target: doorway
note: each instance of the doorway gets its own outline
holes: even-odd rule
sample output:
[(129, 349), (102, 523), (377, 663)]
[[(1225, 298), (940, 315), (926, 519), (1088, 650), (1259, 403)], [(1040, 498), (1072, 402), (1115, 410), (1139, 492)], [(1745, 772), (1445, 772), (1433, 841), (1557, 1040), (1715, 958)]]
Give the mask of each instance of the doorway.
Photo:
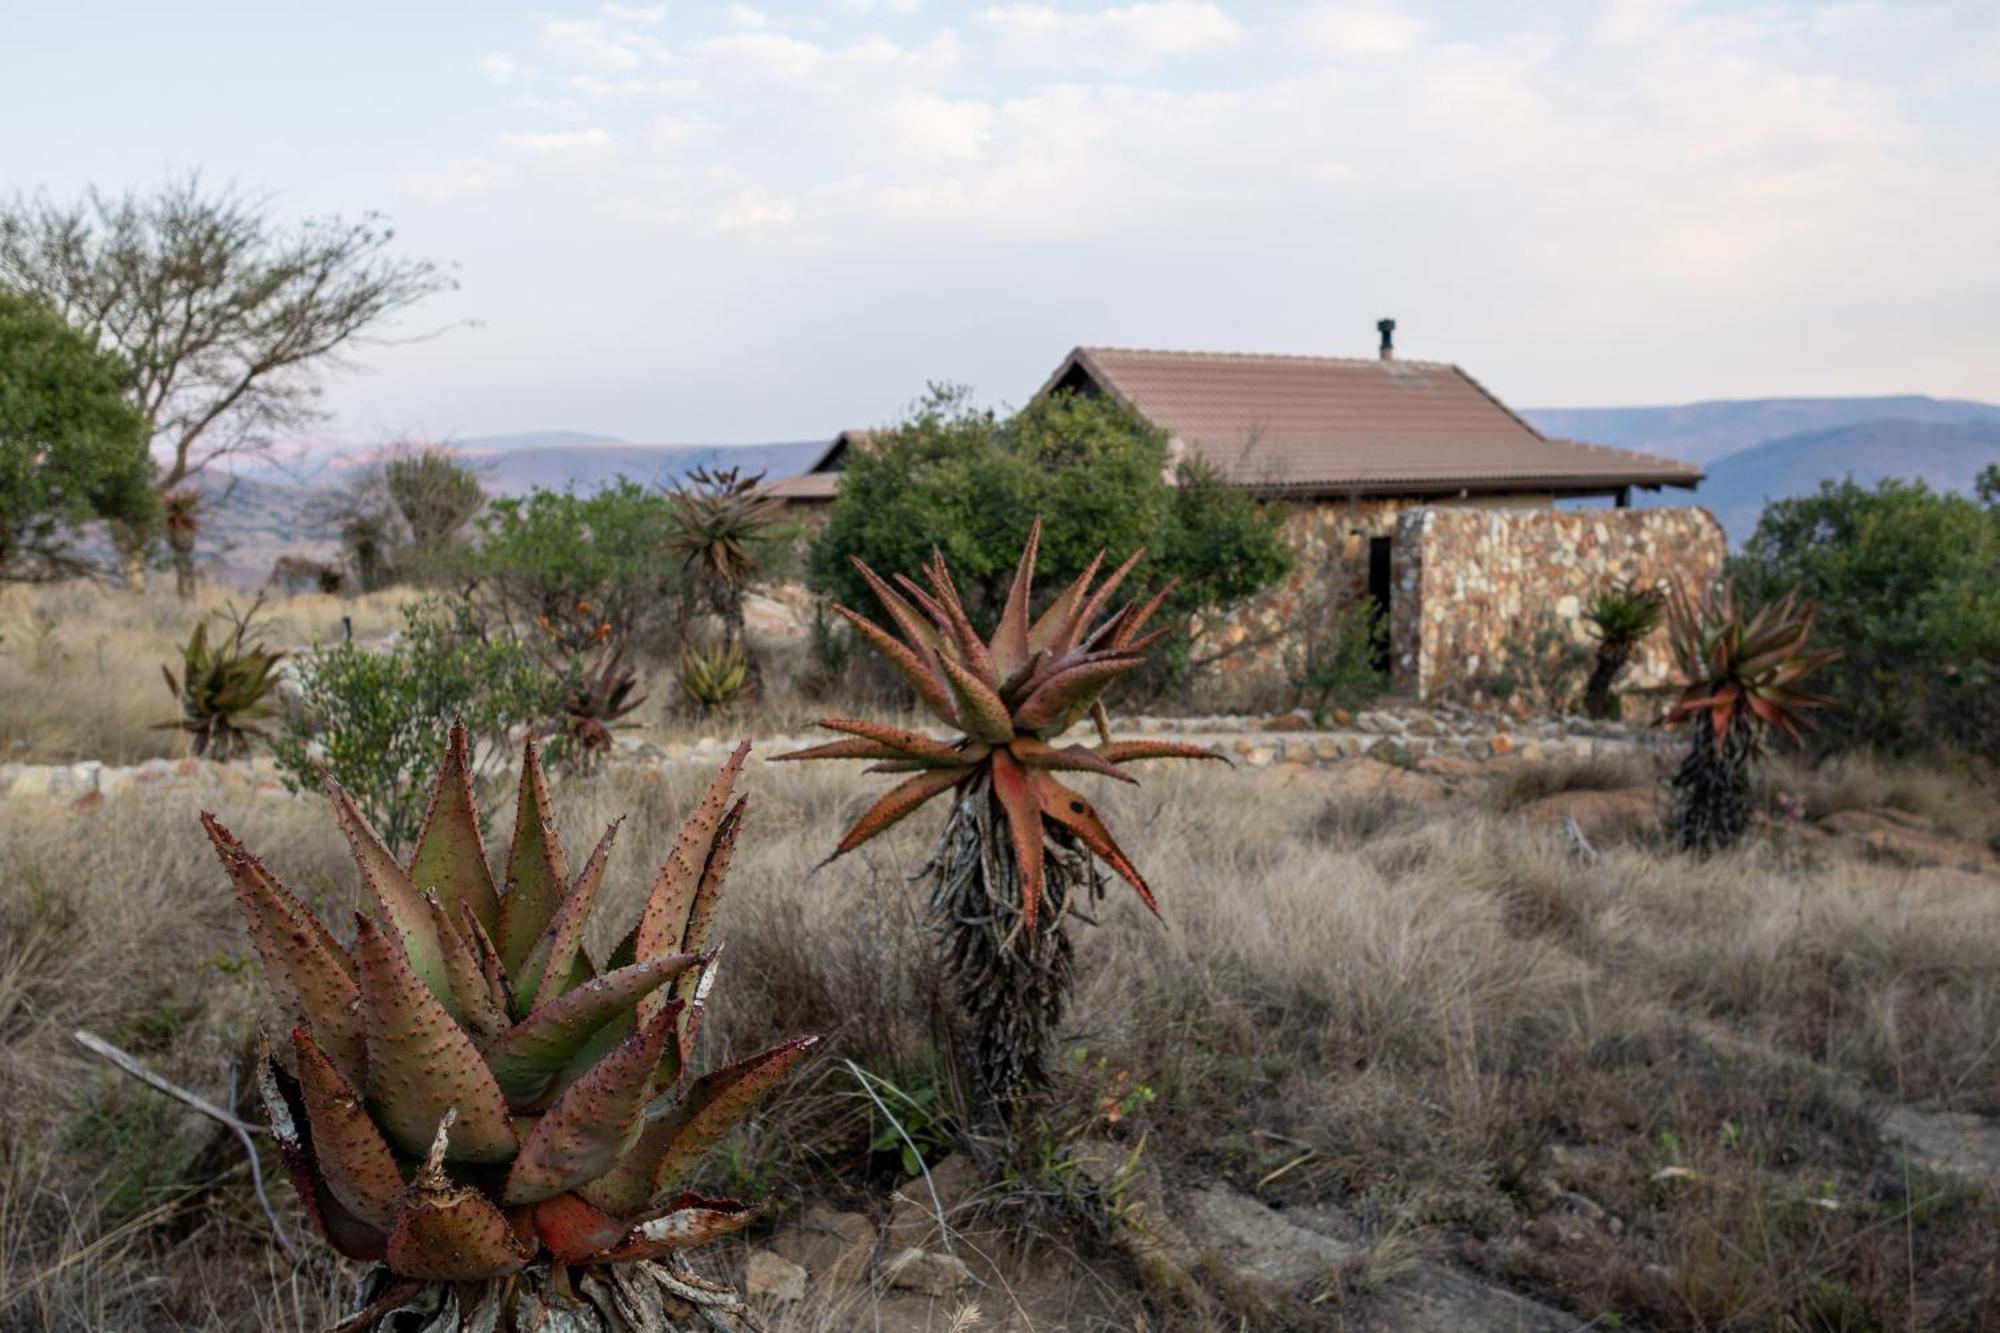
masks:
[(1387, 673), (1391, 665), (1390, 638), (1390, 612), (1393, 583), (1391, 557), (1392, 537), (1380, 536), (1369, 539), (1368, 594), (1374, 603), (1379, 617), (1379, 632), (1375, 638), (1373, 658), (1376, 670)]

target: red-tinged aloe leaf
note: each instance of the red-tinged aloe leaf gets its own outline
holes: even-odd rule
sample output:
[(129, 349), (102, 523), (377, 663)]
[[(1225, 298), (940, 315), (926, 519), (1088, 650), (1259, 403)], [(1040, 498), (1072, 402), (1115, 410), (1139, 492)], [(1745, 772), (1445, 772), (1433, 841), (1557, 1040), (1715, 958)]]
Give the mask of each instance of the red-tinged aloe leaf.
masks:
[(1075, 609), (1088, 592), (1090, 583), (1101, 566), (1106, 551), (1100, 549), (1081, 574), (1052, 601), (1030, 628), (1028, 639), (1031, 649), (1045, 649), (1055, 652), (1057, 642)]
[(1029, 643), (1029, 604), (1041, 530), (1041, 521), (1038, 515), (1033, 522), (991, 642), (990, 649), (996, 673), (1003, 682), (1012, 677), (1027, 663), (1031, 651)]
[(906, 574), (899, 573), (894, 576), (894, 581), (923, 611), (931, 619), (935, 632), (934, 642), (939, 652), (944, 651), (947, 645), (955, 645), (955, 638), (949, 614), (938, 600)]
[(630, 1230), (629, 1224), (611, 1216), (573, 1192), (567, 1192), (541, 1201), (533, 1206), (532, 1217), (535, 1235), (556, 1259), (564, 1263), (579, 1264), (605, 1255), (622, 1244)]
[[(682, 950), (688, 952), (706, 952), (719, 898), (728, 873), (747, 808), (748, 796), (742, 796), (730, 809), (717, 830), (707, 864), (703, 871), (691, 904), (682, 937)], [(676, 1003), (693, 1001), (698, 987), (704, 992), (713, 979), (711, 962), (677, 977), (672, 990)], [(639, 1010), (641, 1018), (650, 1018), (669, 993), (663, 991), (643, 1002)]]
[(928, 664), (933, 662), (939, 649), (938, 633), (913, 606), (883, 580), (864, 562), (857, 557), (849, 556), (850, 561), (861, 574), (909, 646)]
[(915, 731), (860, 719), (840, 718), (825, 718), (815, 724), (826, 729), (847, 733), (881, 743), (899, 751), (902, 757), (933, 760), (944, 765), (963, 762), (963, 749), (951, 742), (936, 739)]
[(1081, 746), (1056, 747), (1034, 737), (1019, 737), (1007, 747), (1023, 767), (1046, 771), (1083, 771), (1095, 773), (1128, 783), (1136, 783), (1136, 779), (1089, 748)]
[[(960, 665), (991, 690), (998, 690), (999, 676), (987, 646), (972, 625), (941, 553), (934, 549), (931, 563), (923, 571), (931, 583), (938, 603), (946, 613), (952, 644), (956, 646)], [(940, 655), (941, 664), (950, 658), (949, 652)]]
[(504, 1016), (513, 1014), (513, 996), (498, 949), (484, 927), (470, 911), (469, 905), (461, 903), (459, 918), (461, 933), (478, 960), (489, 998), (495, 1010)]
[(529, 1133), (512, 1165), (503, 1191), (503, 1202), (512, 1205), (530, 1204), (569, 1191), (602, 1175), (636, 1141), (648, 1101), (653, 1097), (653, 1075), (669, 1039), (674, 1037), (677, 1013), (664, 1011), (570, 1084)]
[(348, 794), (330, 775), (322, 783), (333, 805), (335, 816), (355, 859), (364, 884), (418, 977), (441, 1000), (447, 1000), (450, 993), (440, 945), (434, 930), (428, 908), (401, 865)]
[(386, 1233), (393, 1224), (396, 1203), (405, 1186), (393, 1153), (361, 1101), (361, 1097), (302, 1026), (292, 1031), (299, 1092), (310, 1125), (314, 1161), (329, 1192), (357, 1217)]
[(518, 972), (558, 909), (568, 889), (569, 878), (557, 820), (549, 796), (538, 744), (530, 737), (525, 747), (505, 889), (500, 905), (498, 943), (518, 1000), (533, 994), (533, 988), (519, 984)]
[(347, 1077), (358, 1080), (366, 1076), (366, 1048), (361, 1020), (356, 1010), (359, 994), (351, 960), (307, 906), (291, 895), (212, 814), (202, 813), (201, 821), (231, 880), (250, 935), (281, 1008), (293, 1022), (306, 1024)]
[(1114, 655), (1087, 661), (1081, 661), (1057, 671), (1035, 689), (1015, 710), (1014, 723), (1020, 730), (1059, 732), (1075, 722), (1111, 681), (1142, 666), (1145, 659), (1136, 656)]
[(579, 955), (586, 926), (607, 864), (609, 852), (619, 827), (618, 820), (609, 825), (522, 966), (512, 977), (517, 1003), (524, 1007), (523, 1012), (551, 1001), (569, 988), (572, 968)]
[(715, 850), (718, 833), (728, 815), (734, 783), (749, 752), (749, 743), (744, 741), (726, 761), (680, 829), (675, 844), (651, 888), (636, 930), (635, 956), (641, 960), (664, 954), (691, 952), (684, 946), (688, 925), (703, 878)]
[(927, 707), (948, 724), (956, 722), (956, 713), (950, 693), (945, 684), (912, 649), (866, 618), (843, 606), (837, 605), (833, 609), (841, 615), (890, 662), (912, 687)]
[[(1179, 578), (1171, 578), (1149, 600), (1135, 610), (1122, 617), (1113, 638), (1112, 647), (1132, 651), (1142, 651), (1136, 641), (1141, 631), (1177, 587)], [(1167, 632), (1161, 630), (1146, 642), (1155, 642)]]
[(680, 1251), (691, 1249), (747, 1227), (760, 1218), (761, 1210), (733, 1200), (711, 1198), (690, 1191), (679, 1194), (673, 1201), (633, 1227), (623, 1243), (604, 1257), (611, 1263), (663, 1258)]
[[(931, 770), (939, 766), (914, 760), (890, 760), (873, 764), (862, 770), (867, 774), (906, 774)], [(958, 767), (968, 767), (971, 765), (962, 765)]]
[(530, 1013), (484, 1052), (485, 1063), (510, 1104), (524, 1108), (537, 1104), (553, 1081), (603, 1027), (624, 1015), (628, 1019), (641, 999), (701, 960), (697, 956), (676, 954), (616, 969)]
[(1118, 846), (1088, 800), (1045, 774), (1033, 774), (1043, 816), (1071, 832), (1093, 853), (1108, 864), (1132, 885), (1148, 908), (1157, 916), (1159, 911), (1154, 896), (1135, 866)]
[(1027, 773), (1010, 750), (1000, 749), (993, 754), (992, 790), (1006, 818), (1021, 888), (1024, 926), (1030, 931), (1034, 930), (1043, 884), (1044, 845), (1042, 821), (1037, 794)]
[(847, 831), (838, 844), (834, 856), (845, 854), (897, 823), (924, 803), (964, 780), (966, 774), (964, 770), (934, 769), (914, 775), (885, 794)]
[(902, 752), (881, 743), (857, 738), (849, 738), (821, 744), (804, 749), (771, 756), (770, 762), (779, 762), (834, 759), (886, 760), (899, 758)]
[(669, 1129), (664, 1151), (653, 1168), (649, 1200), (658, 1199), (682, 1182), (710, 1148), (744, 1120), (819, 1038), (805, 1035), (780, 1044), (734, 1064), (712, 1071), (696, 1080), (679, 1106), (665, 1119)]
[(1028, 656), (1001, 684), (999, 694), (1010, 707), (1034, 687), (1047, 672), (1051, 660), (1047, 649), (1034, 649)]
[(520, 1235), (504, 1213), (478, 1190), (454, 1184), (442, 1170), (452, 1123), (450, 1115), (442, 1117), (427, 1159), (401, 1198), (387, 1245), (387, 1264), (398, 1275), (438, 1281), (472, 1281), (504, 1276), (520, 1271), (536, 1255), (534, 1243)]
[(505, 1098), (470, 1037), (415, 975), (403, 954), (370, 918), (357, 915), (357, 946), (368, 1056), (367, 1099), (393, 1144), (409, 1155), (423, 1152), (445, 1112), (457, 1109), (458, 1124), (452, 1145), (457, 1156), (469, 1161), (496, 1162), (509, 1160), (518, 1147)]
[(447, 908), (455, 913), (457, 903), (466, 902), (488, 930), (498, 927), (498, 898), (486, 857), (475, 801), (466, 731), (462, 721), (453, 722), (445, 761), (438, 773), (408, 871), (409, 878), (419, 893), (434, 889)]
[[(468, 942), (434, 891), (425, 894), (444, 959), (452, 1000), (448, 1007), (480, 1046), (497, 1038), (511, 1023), (508, 1013), (494, 1004), (490, 984), (475, 946)], [(473, 919), (469, 905), (465, 905), (461, 919)]]
[(258, 1061), (257, 1081), (270, 1128), (295, 1189), (312, 1225), (342, 1256), (366, 1262), (379, 1262), (386, 1254), (387, 1233), (351, 1213), (327, 1188), (318, 1171), (306, 1108), (297, 1083), (271, 1058)]
[(1228, 764), (1232, 762), (1227, 756), (1212, 748), (1190, 743), (1166, 741), (1128, 741), (1111, 741), (1097, 746), (1094, 752), (1098, 757), (1114, 764), (1118, 764), (1157, 759), (1215, 760)]
[(957, 702), (960, 723), (973, 738), (990, 743), (1003, 743), (1015, 734), (1015, 727), (1005, 704), (994, 690), (970, 670), (948, 656), (939, 661)]
[(1111, 597), (1144, 555), (1144, 547), (1136, 550), (1108, 576), (1103, 584), (1089, 594), (1073, 610), (1068, 622), (1051, 650), (1059, 657), (1069, 653), (1091, 630), (1093, 624)]

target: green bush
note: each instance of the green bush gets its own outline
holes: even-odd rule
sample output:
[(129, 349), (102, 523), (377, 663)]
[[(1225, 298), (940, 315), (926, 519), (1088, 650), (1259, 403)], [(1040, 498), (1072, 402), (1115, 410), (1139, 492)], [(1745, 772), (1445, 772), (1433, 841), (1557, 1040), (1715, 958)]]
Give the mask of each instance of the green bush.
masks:
[[(393, 847), (408, 847), (420, 827), (437, 748), (455, 718), (465, 721), (476, 761), (486, 770), (504, 767), (504, 753), (525, 731), (543, 729), (560, 715), (570, 682), (547, 666), (516, 637), (481, 624), (465, 603), (430, 599), (405, 608), (405, 628), (391, 645), (376, 652), (348, 642), (322, 646), (302, 654), (298, 660), (300, 696), (272, 745), (287, 785), (294, 791), (317, 788), (322, 774), (329, 774), (352, 794), (376, 828)], [(562, 736), (550, 741), (551, 758), (561, 759)]]
[(1596, 655), (1571, 637), (1567, 630), (1551, 616), (1541, 615), (1522, 632), (1502, 642), (1492, 670), (1475, 679), (1476, 686), (1504, 706), (1515, 706), (1525, 713), (1537, 716), (1561, 716), (1572, 712), (1578, 703), (1580, 687)]
[(670, 626), (684, 581), (680, 557), (671, 546), (674, 511), (671, 497), (623, 479), (588, 496), (537, 489), (526, 497), (495, 499), (475, 522), (481, 539), (467, 571), (481, 593), (518, 631), (542, 627), (558, 635), (581, 615), (594, 625), (609, 622), (620, 635), (646, 635)]
[(1073, 580), (1101, 548), (1117, 561), (1143, 546), (1149, 553), (1120, 593), (1147, 596), (1173, 579), (1179, 580), (1160, 623), (1181, 627), (1162, 651), (1168, 674), (1154, 685), (1184, 680), (1204, 663), (1203, 647), (1187, 630), (1191, 617), (1226, 609), (1276, 584), (1292, 567), (1280, 508), (1258, 504), (1197, 460), (1184, 461), (1170, 473), (1166, 436), (1110, 398), (1061, 393), (1040, 397), (1010, 418), (974, 407), (963, 389), (935, 388), (901, 424), (873, 435), (869, 448), (853, 450), (826, 528), (810, 545), (808, 574), (813, 587), (860, 611), (873, 609), (873, 597), (849, 561), (856, 556), (882, 572), (913, 572), (938, 548), (952, 569), (974, 619), (998, 613), (1025, 534), (1037, 515), (1043, 522), (1038, 566), (1050, 587)]
[(1317, 621), (1298, 646), (1286, 652), (1287, 676), (1301, 703), (1310, 707), (1321, 719), (1331, 708), (1357, 710), (1366, 707), (1388, 687), (1387, 675), (1378, 664), (1388, 633), (1380, 607), (1372, 598), (1363, 598), (1349, 604), (1330, 619)]
[(1750, 600), (1765, 600), (1793, 586), (1820, 604), (1815, 640), (1843, 653), (1820, 679), (1841, 706), (1825, 715), (1817, 741), (1822, 750), (1865, 748), (1906, 755), (1950, 748), (1990, 756), (2000, 753), (2000, 469), (1988, 469), (1979, 500), (1931, 490), (1921, 482), (1886, 480), (1869, 489), (1849, 480), (1823, 483), (1817, 494), (1771, 503), (1734, 567), (1739, 587)]

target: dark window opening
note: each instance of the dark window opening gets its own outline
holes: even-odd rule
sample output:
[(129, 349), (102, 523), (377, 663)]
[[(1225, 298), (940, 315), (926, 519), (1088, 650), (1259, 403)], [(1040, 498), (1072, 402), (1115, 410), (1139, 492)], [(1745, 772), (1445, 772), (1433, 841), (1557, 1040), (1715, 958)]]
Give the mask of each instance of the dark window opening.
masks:
[(1393, 584), (1391, 566), (1392, 538), (1384, 536), (1370, 538), (1369, 545), (1368, 596), (1373, 600), (1378, 614), (1381, 631), (1375, 642), (1374, 665), (1378, 671), (1387, 672), (1391, 665), (1389, 637), (1389, 617)]

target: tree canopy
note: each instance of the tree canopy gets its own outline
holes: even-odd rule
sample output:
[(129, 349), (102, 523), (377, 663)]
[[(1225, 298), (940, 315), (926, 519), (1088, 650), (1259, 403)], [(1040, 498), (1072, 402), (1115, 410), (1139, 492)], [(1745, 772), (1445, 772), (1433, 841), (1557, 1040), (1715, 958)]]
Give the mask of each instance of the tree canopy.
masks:
[(961, 388), (935, 387), (898, 426), (874, 433), (867, 447), (850, 451), (839, 497), (809, 554), (812, 586), (857, 609), (873, 610), (872, 597), (848, 558), (857, 556), (882, 573), (914, 572), (934, 547), (942, 551), (968, 600), (993, 613), (1002, 602), (1028, 528), (1038, 514), (1043, 521), (1039, 565), (1047, 586), (1059, 586), (1078, 575), (1101, 547), (1119, 560), (1143, 546), (1149, 552), (1124, 589), (1145, 595), (1178, 577), (1167, 611), (1183, 627), (1166, 654), (1170, 675), (1184, 674), (1199, 652), (1186, 630), (1190, 616), (1227, 608), (1273, 585), (1289, 570), (1292, 558), (1277, 508), (1259, 505), (1197, 460), (1171, 467), (1166, 435), (1111, 398), (1065, 393), (1042, 396), (1008, 418), (975, 406)]
[(112, 520), (143, 528), (156, 519), (159, 506), (152, 493), (145, 421), (127, 400), (128, 370), (117, 357), (105, 354), (50, 309), (29, 297), (0, 288), (0, 575), (25, 577), (74, 567), (71, 543), (78, 528), (94, 520)]

